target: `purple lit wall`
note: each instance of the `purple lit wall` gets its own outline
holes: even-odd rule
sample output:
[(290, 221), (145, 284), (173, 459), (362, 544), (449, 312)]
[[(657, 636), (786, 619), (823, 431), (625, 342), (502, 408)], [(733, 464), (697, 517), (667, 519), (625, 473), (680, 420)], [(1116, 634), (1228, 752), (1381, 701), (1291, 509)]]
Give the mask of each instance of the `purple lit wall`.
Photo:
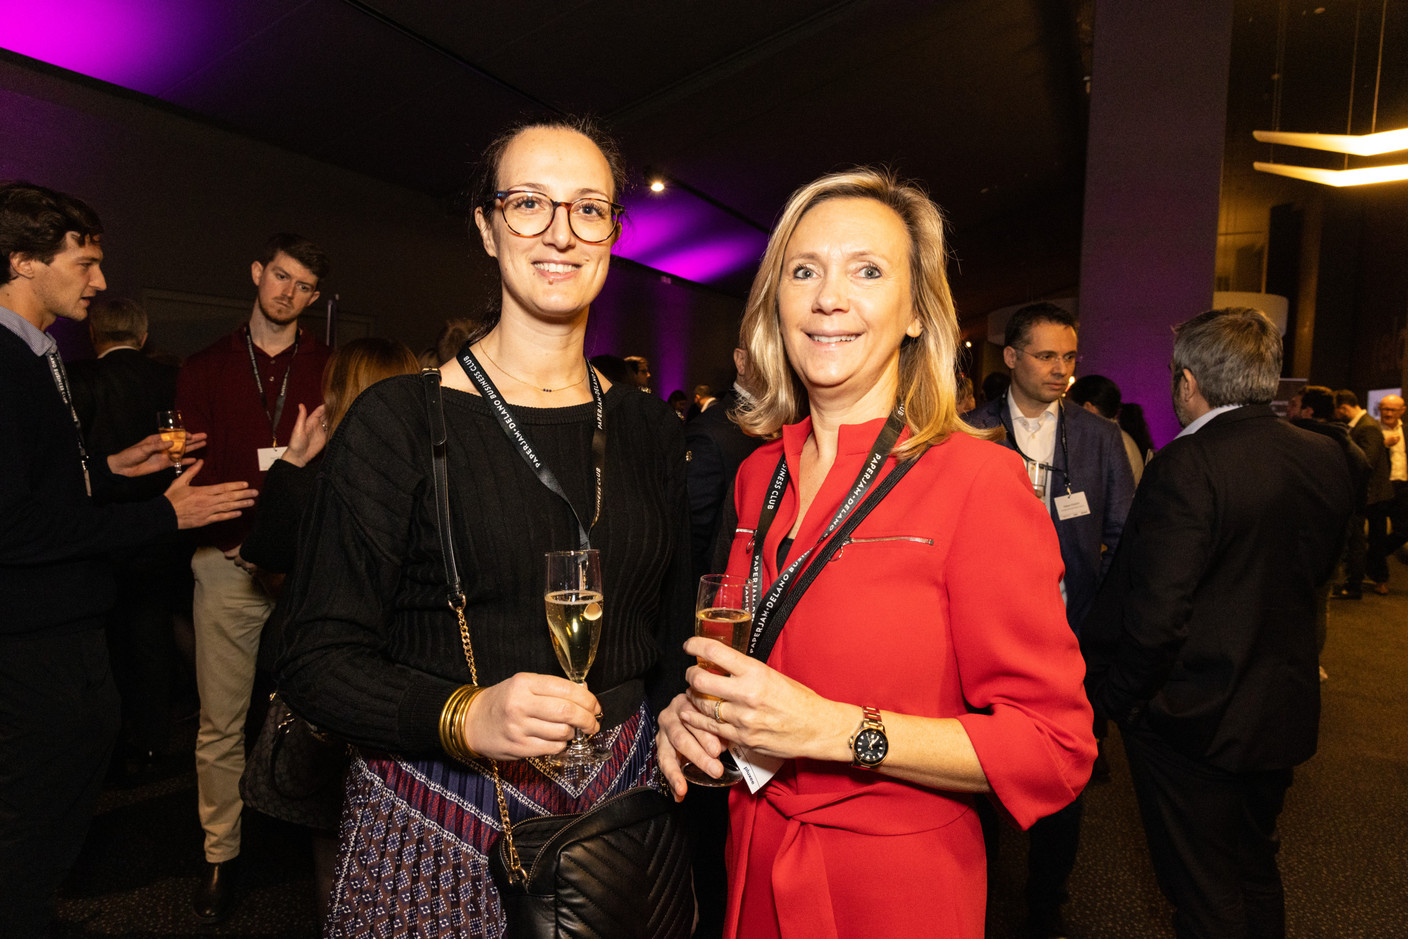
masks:
[[(442, 318), (481, 306), (483, 254), (465, 248), (462, 229), (422, 195), (362, 178), (144, 105), (14, 61), (0, 63), (0, 177), (27, 178), (81, 195), (97, 207), (110, 232), (109, 281), (115, 294), (137, 296), (148, 289), (242, 298), (247, 295), (247, 252), (273, 229), (295, 227), (325, 243), (336, 259), (334, 276), (346, 310), (375, 317), (379, 333), (399, 337), (418, 349), (434, 335)], [(588, 352), (649, 356), (661, 394), (705, 381), (726, 386), (743, 293), (767, 236), (681, 190), (655, 194), (642, 189), (627, 197), (628, 214), (611, 277), (593, 309)], [(69, 0), (59, 17), (48, 4), (7, 5), (0, 22), (0, 48), (193, 109), (221, 97), (201, 82), (210, 64), (235, 53), (249, 38), (309, 6), (306, 0), (262, 0), (257, 4), (160, 0)], [(414, 245), (430, 269), (410, 292), (377, 274), (383, 268), (362, 243)], [(186, 253), (180, 266), (161, 263), (175, 241)], [(82, 327), (63, 337), (67, 351), (82, 339)]]
[(750, 276), (766, 245), (767, 235), (680, 189), (668, 189), (662, 193), (642, 192), (626, 198), (627, 218), (616, 250), (619, 255), (660, 271), (698, 283), (714, 283), (742, 273)]
[(0, 47), (85, 75), (156, 96), (206, 59), (208, 44), (217, 38), (214, 27), (223, 18), (216, 3), (195, 3), (188, 0), (66, 0), (57, 12), (54, 5), (41, 3), (9, 3), (0, 19)]
[(590, 354), (644, 355), (651, 361), (653, 387), (663, 398), (676, 388), (688, 391), (701, 382), (724, 388), (732, 381), (731, 353), (744, 301), (697, 286), (722, 283), (745, 289), (767, 243), (767, 235), (684, 191), (674, 188), (656, 194), (645, 189), (625, 198), (628, 216), (614, 254), (635, 264), (617, 264), (593, 308), (588, 344)]
[(1170, 401), (1168, 365), (1174, 341), (1169, 328), (1209, 308), (1213, 295), (1218, 209), (1232, 25), (1232, 0), (1210, 0), (1197, 4), (1132, 4), (1119, 0), (1097, 0), (1096, 19), (1100, 24), (1094, 48), (1080, 293), (1081, 343), (1087, 373), (1102, 373), (1118, 383), (1124, 399), (1142, 404), (1157, 445), (1165, 445), (1179, 430)]
[(593, 304), (586, 342), (587, 354), (645, 355), (651, 363), (653, 389), (662, 399), (675, 389), (689, 390), (702, 381), (726, 389), (733, 378), (731, 356), (744, 301), (674, 279), (637, 265), (618, 261), (613, 266), (601, 294)]

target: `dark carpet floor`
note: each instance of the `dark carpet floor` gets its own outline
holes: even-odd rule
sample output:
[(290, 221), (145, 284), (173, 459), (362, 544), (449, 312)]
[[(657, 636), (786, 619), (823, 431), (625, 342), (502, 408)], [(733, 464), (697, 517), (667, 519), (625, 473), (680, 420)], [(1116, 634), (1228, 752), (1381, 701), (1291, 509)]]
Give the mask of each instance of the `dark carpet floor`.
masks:
[[(1408, 937), (1408, 596), (1408, 572), (1395, 566), (1396, 583), (1390, 596), (1333, 602), (1324, 665), (1331, 677), (1324, 685), (1319, 754), (1298, 770), (1282, 818), (1282, 858), (1290, 936), (1340, 939)], [(191, 754), (195, 724), (188, 720), (179, 728), (181, 757), (143, 783), (106, 790), (82, 857), (61, 898), (57, 934), (64, 939), (105, 936), (148, 937), (188, 936), (315, 937), (310, 847), (300, 831), (247, 811), (239, 901), (228, 921), (217, 926), (202, 926), (190, 913), (190, 898), (202, 861)], [(1113, 778), (1088, 789), (1081, 847), (1066, 913), (1071, 936), (1089, 939), (1153, 939), (1170, 936), (1167, 905), (1155, 886), (1121, 749), (1115, 736), (1107, 747)], [(1018, 936), (1025, 909), (1021, 898), (1026, 838), (1006, 829), (1000, 837), (1000, 863), (993, 879), (988, 934), (995, 939)], [(883, 871), (857, 873), (883, 883)]]

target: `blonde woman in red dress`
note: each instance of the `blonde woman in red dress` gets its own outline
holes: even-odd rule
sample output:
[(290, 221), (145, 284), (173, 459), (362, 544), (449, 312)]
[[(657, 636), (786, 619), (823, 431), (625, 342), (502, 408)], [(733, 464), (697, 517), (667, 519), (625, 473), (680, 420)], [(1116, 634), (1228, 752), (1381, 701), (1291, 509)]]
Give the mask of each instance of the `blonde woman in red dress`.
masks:
[[(1070, 803), (1087, 782), (1095, 753), (1081, 655), (1065, 620), (1059, 585), (1062, 567), (1054, 529), (1017, 456), (962, 423), (956, 412), (954, 362), (958, 340), (939, 211), (922, 192), (881, 172), (858, 170), (819, 179), (795, 193), (772, 237), (753, 287), (741, 332), (758, 386), (756, 403), (738, 418), (746, 430), (771, 439), (742, 465), (736, 483), (738, 522), (728, 571), (758, 577), (762, 612), (796, 586), (810, 565), (825, 565), (789, 615), (765, 663), (709, 639), (691, 638), (684, 647), (729, 674), (689, 668), (690, 691), (675, 698), (662, 716), (658, 757), (677, 795), (685, 792), (684, 760), (718, 776), (722, 747), (742, 744), (753, 763), (778, 767), (755, 794), (743, 783), (730, 794), (728, 937), (982, 937), (986, 889), (983, 838), (974, 804), (985, 797), (1023, 828)], [(908, 471), (844, 541), (827, 536), (903, 462)]]

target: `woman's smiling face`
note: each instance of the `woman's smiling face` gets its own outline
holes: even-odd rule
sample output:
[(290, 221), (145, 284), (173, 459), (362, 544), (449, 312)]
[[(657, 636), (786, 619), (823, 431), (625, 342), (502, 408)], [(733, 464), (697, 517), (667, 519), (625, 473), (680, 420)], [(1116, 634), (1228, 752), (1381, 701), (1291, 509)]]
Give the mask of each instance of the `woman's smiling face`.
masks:
[[(599, 293), (607, 273), (612, 241), (596, 244), (581, 241), (570, 229), (566, 205), (555, 209), (550, 226), (541, 234), (525, 238), (509, 230), (497, 203), (491, 209), (477, 208), (475, 217), (486, 251), (498, 260), (503, 286), (503, 314), (524, 313), (537, 319), (568, 320), (587, 308)], [(498, 164), (497, 190), (531, 190), (564, 204), (590, 195), (610, 201), (614, 198), (613, 175), (608, 161), (592, 141), (576, 131), (554, 127), (533, 127), (522, 132), (507, 145)]]
[(911, 240), (903, 220), (890, 208), (871, 198), (836, 198), (816, 204), (800, 220), (785, 250), (778, 295), (781, 330), (788, 359), (812, 398), (837, 394), (849, 399), (889, 387), (889, 401), (898, 382), (900, 345), (906, 335), (918, 336), (922, 328), (914, 310), (910, 266)]

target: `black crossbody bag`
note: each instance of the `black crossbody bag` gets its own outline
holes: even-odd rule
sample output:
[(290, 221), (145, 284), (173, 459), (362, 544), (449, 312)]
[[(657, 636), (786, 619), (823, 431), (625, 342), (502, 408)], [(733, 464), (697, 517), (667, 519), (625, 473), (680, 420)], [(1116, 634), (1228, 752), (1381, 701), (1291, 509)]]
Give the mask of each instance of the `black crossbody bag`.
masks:
[[(619, 794), (582, 813), (538, 817), (511, 824), (496, 760), (486, 760), (495, 786), (503, 834), (491, 847), (489, 865), (505, 913), (508, 939), (558, 939), (562, 937), (610, 937), (614, 939), (683, 939), (689, 935), (694, 913), (690, 840), (673, 801), (658, 788), (641, 786)], [(447, 602), (456, 616), (472, 683), (477, 684), (477, 670), (464, 611), (465, 599), (455, 559), (449, 501), (445, 429), (439, 372), (428, 368), (422, 374), (432, 447), (436, 513), (446, 572)]]

